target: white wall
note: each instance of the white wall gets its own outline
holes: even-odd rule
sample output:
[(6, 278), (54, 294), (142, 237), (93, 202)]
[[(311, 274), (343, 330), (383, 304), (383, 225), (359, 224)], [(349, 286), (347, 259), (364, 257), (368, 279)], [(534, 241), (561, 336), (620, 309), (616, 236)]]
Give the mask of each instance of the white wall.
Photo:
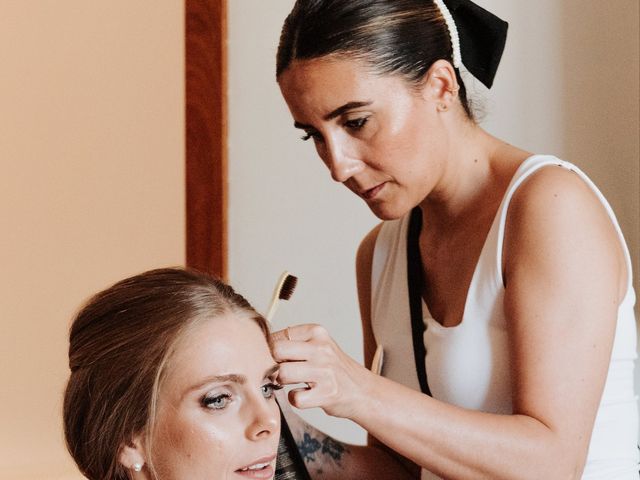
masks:
[[(275, 82), (275, 55), (281, 24), (294, 2), (290, 0), (233, 0), (229, 1), (230, 102), (230, 277), (233, 284), (261, 309), (266, 307), (278, 275), (285, 268), (301, 278), (292, 302), (282, 306), (276, 323), (323, 322), (346, 352), (361, 360), (361, 338), (355, 288), (354, 254), (362, 235), (378, 222), (363, 204), (342, 186), (334, 184), (310, 145), (301, 143)], [(638, 0), (617, 0), (613, 2), (586, 2), (543, 0), (533, 3), (508, 0), (477, 0), (480, 4), (511, 23), (506, 51), (493, 89), (488, 93), (481, 85), (471, 86), (484, 101), (488, 114), (482, 124), (492, 133), (516, 145), (540, 153), (552, 153), (583, 166), (604, 191), (618, 213), (638, 268), (639, 235), (638, 58)], [(365, 438), (362, 431), (349, 423), (326, 419), (317, 412), (305, 415), (322, 428), (342, 439), (359, 442)]]

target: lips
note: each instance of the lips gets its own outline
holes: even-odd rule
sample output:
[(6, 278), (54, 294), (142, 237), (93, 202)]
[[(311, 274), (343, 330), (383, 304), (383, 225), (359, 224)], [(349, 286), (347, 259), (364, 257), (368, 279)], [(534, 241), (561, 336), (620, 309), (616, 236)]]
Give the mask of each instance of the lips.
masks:
[(273, 478), (274, 472), (273, 462), (277, 456), (273, 455), (271, 456), (262, 458), (255, 461), (250, 464), (240, 468), (235, 471), (236, 474), (249, 479), (259, 479), (264, 480)]
[(386, 185), (386, 181), (372, 188), (362, 191), (360, 194), (361, 197), (366, 200), (371, 200), (375, 198), (380, 192), (384, 187)]

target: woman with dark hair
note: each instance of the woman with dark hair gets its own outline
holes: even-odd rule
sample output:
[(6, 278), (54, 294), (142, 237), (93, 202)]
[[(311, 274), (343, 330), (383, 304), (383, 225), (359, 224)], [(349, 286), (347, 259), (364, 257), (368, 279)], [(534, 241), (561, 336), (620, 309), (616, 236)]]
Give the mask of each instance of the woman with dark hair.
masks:
[(67, 446), (82, 473), (90, 480), (169, 480), (238, 478), (273, 479), (280, 431), (280, 413), (274, 397), (275, 383), (278, 367), (270, 354), (267, 322), (231, 287), (205, 275), (180, 269), (159, 269), (128, 278), (97, 294), (77, 314), (70, 331), (69, 360), (71, 372), (64, 398), (64, 423)]
[(279, 379), (283, 384), (307, 383), (310, 388), (293, 390), (288, 398), (299, 408), (322, 407), (328, 414), (353, 420), (370, 433), (368, 448), (329, 443), (307, 427), (295, 427), (301, 448), (313, 473), (315, 463), (324, 473), (317, 478), (377, 478), (520, 479), (638, 479), (638, 418), (633, 386), (636, 333), (630, 256), (615, 216), (601, 193), (577, 166), (549, 155), (533, 155), (492, 136), (475, 123), (459, 68), (463, 66), (487, 87), (491, 87), (506, 40), (507, 24), (469, 0), (298, 0), (283, 26), (277, 57), (277, 80), (296, 125), (314, 145), (333, 178), (358, 195), (383, 222), (363, 239), (356, 260), (366, 365), (383, 357), (380, 377), (345, 355), (321, 326), (300, 325), (275, 334), (274, 356), (281, 364)]

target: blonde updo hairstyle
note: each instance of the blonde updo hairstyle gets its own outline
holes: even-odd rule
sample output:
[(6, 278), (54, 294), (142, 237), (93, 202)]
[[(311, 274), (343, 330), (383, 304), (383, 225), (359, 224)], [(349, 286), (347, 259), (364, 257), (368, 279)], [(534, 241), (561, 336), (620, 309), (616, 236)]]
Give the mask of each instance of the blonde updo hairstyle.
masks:
[(90, 480), (126, 480), (130, 477), (118, 458), (122, 447), (130, 443), (135, 435), (143, 434), (147, 451), (147, 468), (154, 472), (149, 450), (153, 440), (155, 414), (164, 374), (174, 348), (187, 331), (199, 322), (230, 312), (249, 312), (268, 338), (268, 327), (263, 317), (256, 312), (245, 299), (224, 283), (204, 274), (177, 268), (168, 268), (150, 271), (121, 281), (91, 298), (76, 316), (70, 329), (69, 364), (71, 371), (64, 397), (64, 431), (68, 449), (82, 473)]

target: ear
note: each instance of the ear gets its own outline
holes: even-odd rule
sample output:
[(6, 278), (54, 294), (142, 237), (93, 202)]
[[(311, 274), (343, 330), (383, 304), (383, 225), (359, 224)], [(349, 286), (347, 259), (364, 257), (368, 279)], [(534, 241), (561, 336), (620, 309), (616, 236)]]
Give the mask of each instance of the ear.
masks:
[(131, 440), (123, 445), (120, 450), (118, 460), (123, 467), (133, 474), (133, 472), (139, 472), (144, 466), (146, 462), (146, 457), (144, 447), (142, 440), (142, 435), (136, 435)]
[(423, 97), (427, 100), (435, 103), (440, 110), (447, 110), (451, 105), (457, 96), (460, 87), (458, 83), (455, 71), (450, 62), (440, 59), (433, 63), (425, 75), (421, 89)]

